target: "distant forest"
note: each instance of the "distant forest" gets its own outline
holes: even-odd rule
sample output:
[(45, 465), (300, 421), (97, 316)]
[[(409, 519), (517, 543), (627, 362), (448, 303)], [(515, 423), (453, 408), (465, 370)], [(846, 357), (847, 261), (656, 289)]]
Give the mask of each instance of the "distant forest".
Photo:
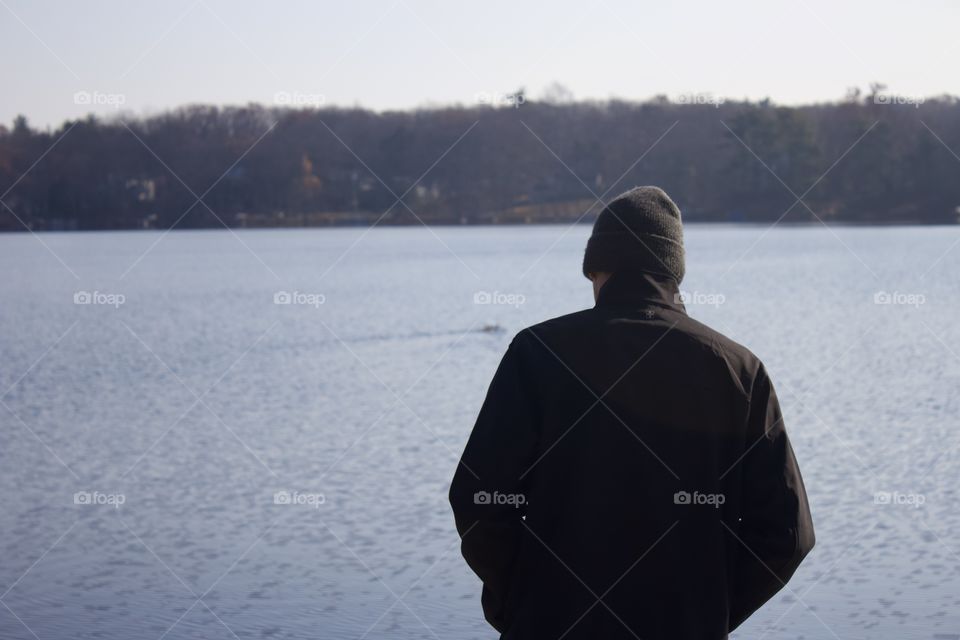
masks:
[(899, 223), (957, 223), (960, 195), (960, 100), (949, 96), (913, 101), (873, 89), (833, 103), (785, 108), (768, 102), (731, 102), (695, 96), (681, 101), (660, 97), (644, 102), (531, 101), (518, 94), (504, 104), (380, 112), (354, 108), (308, 108), (189, 106), (149, 117), (118, 116), (68, 121), (56, 130), (38, 131), (22, 115), (0, 133), (0, 230), (179, 228), (361, 224), (494, 224), (591, 220), (598, 210), (597, 197), (608, 199), (636, 184), (660, 184), (678, 202), (687, 221), (784, 222)]

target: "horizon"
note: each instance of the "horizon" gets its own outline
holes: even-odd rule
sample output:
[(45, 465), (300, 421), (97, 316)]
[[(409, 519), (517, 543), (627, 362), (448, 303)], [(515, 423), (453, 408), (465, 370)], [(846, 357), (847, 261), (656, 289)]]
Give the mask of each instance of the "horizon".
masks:
[(765, 103), (774, 108), (802, 109), (853, 103), (869, 104), (872, 96), (877, 104), (892, 100), (918, 107), (927, 102), (960, 100), (960, 93), (943, 93), (920, 96), (908, 95), (889, 90), (884, 84), (877, 83), (878, 90), (869, 86), (867, 91), (859, 87), (850, 87), (856, 94), (848, 94), (840, 98), (790, 104), (776, 102), (768, 97), (759, 99), (739, 98), (694, 92), (677, 96), (659, 94), (641, 98), (589, 98), (561, 100), (523, 96), (518, 106), (513, 98), (518, 92), (503, 94), (503, 100), (496, 102), (481, 99), (471, 103), (458, 102), (448, 103), (428, 102), (418, 106), (380, 109), (360, 104), (292, 104), (249, 101), (245, 103), (222, 103), (188, 102), (158, 110), (139, 111), (115, 109), (106, 112), (91, 110), (55, 123), (38, 124), (26, 113), (18, 113), (7, 122), (0, 122), (0, 131), (4, 126), (11, 128), (17, 118), (25, 117), (32, 131), (48, 133), (64, 127), (71, 123), (93, 118), (100, 123), (111, 124), (126, 121), (142, 121), (193, 108), (214, 108), (222, 110), (238, 110), (248, 108), (256, 108), (281, 112), (288, 111), (322, 112), (327, 111), (360, 111), (379, 115), (435, 112), (452, 110), (491, 109), (514, 109), (526, 104), (548, 105), (557, 107), (572, 106), (591, 106), (600, 107), (616, 104), (638, 105), (657, 104), (662, 100), (672, 106), (698, 106), (743, 105), (758, 106)]

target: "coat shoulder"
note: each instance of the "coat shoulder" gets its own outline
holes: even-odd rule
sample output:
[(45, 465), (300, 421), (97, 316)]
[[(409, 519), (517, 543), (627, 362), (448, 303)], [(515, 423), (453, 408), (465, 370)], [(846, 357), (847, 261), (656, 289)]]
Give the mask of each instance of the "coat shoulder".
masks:
[[(727, 370), (734, 383), (744, 395), (749, 396), (754, 380), (762, 369), (762, 362), (750, 349), (709, 326), (679, 311), (671, 310), (663, 313), (672, 326), (671, 330), (673, 347), (683, 350), (704, 355)], [(576, 339), (594, 331), (603, 331), (605, 324), (618, 321), (618, 317), (594, 308), (590, 308), (560, 316), (529, 326), (516, 334), (513, 341), (519, 346), (547, 342), (562, 341), (566, 338)]]
[(518, 345), (552, 343), (557, 337), (561, 340), (582, 335), (584, 331), (597, 331), (599, 319), (595, 309), (591, 308), (555, 317), (524, 328), (515, 335), (513, 343)]
[(697, 341), (710, 350), (723, 360), (745, 395), (749, 395), (754, 380), (763, 366), (760, 358), (747, 347), (713, 328), (684, 314), (684, 319), (677, 326), (693, 339)]
[(594, 308), (589, 308), (548, 319), (539, 323), (529, 326), (519, 332), (518, 336), (531, 332), (535, 333), (574, 330), (593, 324), (598, 320)]

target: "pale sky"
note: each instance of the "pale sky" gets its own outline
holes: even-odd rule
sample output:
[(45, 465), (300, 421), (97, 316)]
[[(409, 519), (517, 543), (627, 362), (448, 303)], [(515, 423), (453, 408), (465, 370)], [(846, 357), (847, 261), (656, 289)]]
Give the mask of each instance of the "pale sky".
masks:
[(886, 83), (892, 92), (912, 97), (960, 92), (960, 2), (949, 0), (890, 1), (762, 0), (645, 2), (625, 0), (540, 1), (504, 0), (268, 1), (225, 0), (0, 0), (0, 122), (9, 125), (16, 114), (24, 113), (34, 125), (54, 125), (89, 112), (114, 114), (117, 102), (133, 113), (149, 113), (189, 103), (242, 104), (253, 101), (274, 105), (278, 94), (294, 101), (387, 109), (474, 102), (480, 97), (504, 95), (522, 86), (535, 99), (554, 81), (566, 86), (576, 99), (644, 99), (660, 93), (674, 98), (695, 93), (734, 98), (771, 98), (777, 103), (792, 104), (841, 99), (849, 86), (865, 88), (872, 80)]

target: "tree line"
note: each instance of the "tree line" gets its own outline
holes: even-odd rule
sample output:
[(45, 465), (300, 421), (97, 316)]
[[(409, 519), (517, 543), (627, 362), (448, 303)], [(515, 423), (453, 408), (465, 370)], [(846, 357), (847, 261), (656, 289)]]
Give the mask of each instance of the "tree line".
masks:
[(456, 106), (405, 111), (376, 112), (359, 108), (279, 108), (252, 104), (244, 107), (188, 106), (153, 116), (85, 117), (48, 130), (34, 129), (23, 115), (0, 131), (0, 230), (176, 228), (349, 224), (480, 224), (591, 220), (602, 201), (636, 184), (661, 185), (679, 203), (686, 220), (702, 221), (888, 223), (956, 223), (960, 196), (960, 100), (949, 95), (920, 101), (882, 93), (876, 86), (869, 93), (852, 92), (842, 101), (791, 108), (769, 102), (725, 101), (699, 96), (676, 100), (582, 102), (514, 100), (505, 105)]

